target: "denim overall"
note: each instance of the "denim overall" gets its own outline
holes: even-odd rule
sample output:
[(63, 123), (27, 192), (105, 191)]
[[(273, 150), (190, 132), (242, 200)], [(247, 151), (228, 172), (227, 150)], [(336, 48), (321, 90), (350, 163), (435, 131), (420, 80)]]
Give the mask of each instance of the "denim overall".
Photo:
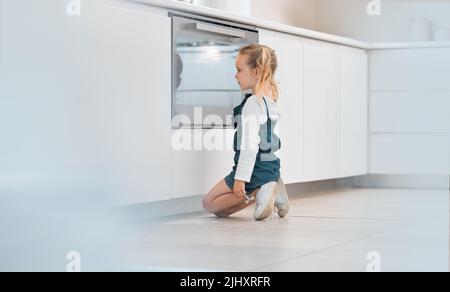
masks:
[[(277, 121), (273, 121), (270, 117), (268, 106), (265, 98), (263, 98), (267, 111), (267, 119), (266, 123), (260, 126), (259, 134), (260, 140), (259, 148), (250, 182), (245, 184), (245, 189), (247, 193), (251, 193), (262, 186), (270, 182), (276, 182), (280, 177), (280, 160), (274, 153), (281, 148), (281, 141), (274, 133), (274, 129), (276, 125)], [(234, 123), (234, 128), (238, 129), (234, 136), (234, 149), (235, 153), (234, 160), (235, 164), (232, 171), (225, 179), (227, 186), (232, 190), (234, 186), (234, 180), (240, 156), (240, 146), (242, 139), (242, 132), (239, 128), (239, 125), (242, 125), (242, 110), (247, 101), (252, 95), (248, 94), (240, 105), (235, 108), (233, 113)]]

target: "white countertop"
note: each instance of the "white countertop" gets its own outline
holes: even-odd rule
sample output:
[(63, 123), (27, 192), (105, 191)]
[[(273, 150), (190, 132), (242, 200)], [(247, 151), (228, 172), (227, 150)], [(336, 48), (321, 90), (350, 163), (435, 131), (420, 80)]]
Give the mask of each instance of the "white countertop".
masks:
[(370, 45), (370, 49), (374, 50), (381, 49), (404, 49), (425, 48), (439, 48), (450, 47), (450, 41), (429, 41), (427, 42), (400, 42), (378, 43), (373, 43)]
[(130, 0), (132, 1), (139, 2), (163, 8), (197, 14), (240, 23), (255, 26), (261, 28), (282, 32), (308, 38), (326, 41), (334, 43), (368, 50), (371, 49), (377, 50), (382, 49), (400, 49), (423, 48), (429, 48), (450, 47), (450, 41), (422, 42), (403, 42), (381, 43), (372, 43), (364, 42), (349, 38), (334, 35), (296, 27), (275, 22), (253, 17), (244, 16), (217, 9), (191, 4), (173, 0)]

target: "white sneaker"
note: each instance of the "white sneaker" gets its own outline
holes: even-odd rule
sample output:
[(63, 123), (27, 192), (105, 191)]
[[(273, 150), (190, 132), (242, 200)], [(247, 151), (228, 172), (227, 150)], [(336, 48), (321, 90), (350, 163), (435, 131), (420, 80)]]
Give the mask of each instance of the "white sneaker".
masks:
[(280, 217), (284, 217), (288, 214), (290, 207), (290, 205), (285, 185), (281, 177), (280, 178), (277, 183), (278, 185), (279, 191), (275, 201), (275, 207), (277, 210), (277, 212)]
[(274, 182), (270, 182), (262, 186), (256, 195), (256, 207), (254, 212), (254, 216), (255, 220), (263, 220), (269, 217), (273, 214), (274, 210), (276, 197), (279, 191), (278, 183)]

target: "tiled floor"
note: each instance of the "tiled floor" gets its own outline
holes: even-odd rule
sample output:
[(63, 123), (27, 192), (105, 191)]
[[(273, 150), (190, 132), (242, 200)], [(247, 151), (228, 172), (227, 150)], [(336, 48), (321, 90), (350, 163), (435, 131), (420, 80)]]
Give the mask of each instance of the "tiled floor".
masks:
[(253, 208), (245, 210), (227, 219), (220, 219), (202, 212), (158, 219), (129, 229), (129, 234), (125, 236), (127, 249), (121, 269), (149, 271), (366, 271), (368, 267), (385, 271), (447, 271), (449, 254), (449, 192), (436, 190), (355, 189), (343, 189), (318, 192), (300, 196), (291, 193), (291, 210), (289, 218), (281, 219), (276, 216), (262, 222), (255, 222), (252, 217)]

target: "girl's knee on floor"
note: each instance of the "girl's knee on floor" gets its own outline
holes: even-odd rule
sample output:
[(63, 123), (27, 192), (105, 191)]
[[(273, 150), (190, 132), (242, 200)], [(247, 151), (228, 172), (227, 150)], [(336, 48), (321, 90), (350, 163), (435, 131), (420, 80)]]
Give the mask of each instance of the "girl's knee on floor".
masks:
[(218, 209), (211, 201), (208, 195), (203, 198), (202, 203), (204, 210), (205, 210), (210, 213), (214, 214), (219, 212), (222, 210), (218, 210)]

